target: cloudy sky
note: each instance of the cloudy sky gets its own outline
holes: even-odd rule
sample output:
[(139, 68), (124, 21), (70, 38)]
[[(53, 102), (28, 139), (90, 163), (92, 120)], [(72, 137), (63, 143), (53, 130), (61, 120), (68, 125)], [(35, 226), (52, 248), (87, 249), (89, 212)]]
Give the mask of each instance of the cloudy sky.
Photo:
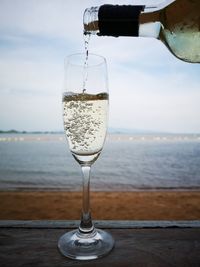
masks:
[[(71, 0), (0, 0), (0, 129), (6, 130), (12, 129), (32, 131), (37, 130), (62, 130), (61, 92), (63, 80), (63, 65), (64, 57), (72, 53), (84, 51), (82, 18), (85, 8), (100, 5), (104, 3), (129, 3), (133, 1), (119, 1)], [(200, 132), (200, 64), (189, 64), (176, 59), (160, 41), (147, 38), (119, 38), (94, 36), (90, 42), (90, 52), (103, 55), (107, 59), (109, 80), (110, 100), (110, 110), (109, 127), (116, 128), (123, 128), (173, 132)], [(150, 3), (159, 1), (148, 0), (144, 1)]]

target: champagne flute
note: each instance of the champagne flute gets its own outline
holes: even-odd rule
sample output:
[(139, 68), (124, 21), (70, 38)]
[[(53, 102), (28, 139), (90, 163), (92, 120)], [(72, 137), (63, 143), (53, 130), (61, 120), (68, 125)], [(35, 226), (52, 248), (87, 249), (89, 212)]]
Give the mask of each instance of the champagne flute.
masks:
[(114, 245), (114, 240), (110, 234), (94, 227), (91, 217), (89, 200), (90, 184), (90, 173), (91, 165), (96, 161), (102, 150), (106, 136), (108, 111), (108, 94), (107, 71), (106, 61), (102, 56), (91, 54), (87, 55), (82, 53), (67, 56), (65, 63), (65, 74), (64, 89), (62, 98), (63, 108), (63, 115), (64, 127), (70, 150), (76, 161), (80, 164), (83, 178), (83, 193), (82, 214), (79, 229), (68, 232), (61, 236), (58, 243), (58, 247), (61, 253), (65, 256), (73, 259), (84, 260), (92, 260), (103, 256), (110, 252)]

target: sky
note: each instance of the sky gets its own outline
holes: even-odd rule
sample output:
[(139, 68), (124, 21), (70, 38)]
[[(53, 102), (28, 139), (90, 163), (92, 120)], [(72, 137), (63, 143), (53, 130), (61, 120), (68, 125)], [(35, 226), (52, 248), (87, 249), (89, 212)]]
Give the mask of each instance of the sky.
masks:
[[(105, 3), (118, 4), (129, 4), (133, 1), (125, 1), (67, 0), (0, 0), (0, 130), (7, 130), (11, 129), (31, 131), (63, 131), (62, 116), (61, 95), (63, 83), (64, 69), (64, 58), (70, 54), (84, 51), (83, 32), (83, 13), (86, 7), (97, 6)], [(109, 91), (110, 97), (109, 128), (133, 129), (149, 131), (180, 133), (200, 133), (200, 64), (192, 64), (181, 61), (174, 57), (160, 41), (150, 38), (119, 37), (121, 38), (92, 36), (89, 48), (90, 52), (102, 55), (106, 58), (108, 67)], [(141, 2), (149, 4), (161, 1), (147, 0)], [(138, 3), (142, 1), (134, 1)]]

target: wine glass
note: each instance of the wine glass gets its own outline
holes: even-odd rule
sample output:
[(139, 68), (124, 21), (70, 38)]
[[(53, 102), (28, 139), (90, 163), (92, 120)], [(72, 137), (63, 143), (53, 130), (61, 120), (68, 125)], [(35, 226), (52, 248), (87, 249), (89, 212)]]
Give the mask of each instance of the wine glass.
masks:
[(110, 234), (94, 227), (91, 217), (89, 200), (90, 184), (90, 173), (91, 165), (96, 161), (102, 150), (106, 136), (108, 111), (108, 97), (107, 68), (105, 58), (98, 55), (81, 53), (68, 56), (65, 61), (65, 72), (64, 89), (62, 98), (63, 108), (63, 115), (64, 127), (70, 150), (76, 161), (80, 164), (83, 178), (83, 193), (82, 214), (79, 229), (68, 232), (61, 236), (58, 243), (58, 247), (61, 253), (65, 256), (73, 259), (84, 260), (92, 260), (103, 256), (110, 252), (114, 245), (114, 240)]

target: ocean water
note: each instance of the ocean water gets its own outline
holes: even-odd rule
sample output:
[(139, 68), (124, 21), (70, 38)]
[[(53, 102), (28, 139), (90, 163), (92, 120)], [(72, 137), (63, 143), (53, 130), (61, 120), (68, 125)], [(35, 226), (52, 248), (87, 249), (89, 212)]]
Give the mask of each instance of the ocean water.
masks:
[[(172, 189), (200, 189), (200, 135), (126, 135), (110, 134), (107, 138), (104, 148), (100, 156), (96, 162), (92, 167), (91, 178), (91, 189), (98, 191), (104, 190), (105, 191), (147, 190)], [(82, 185), (81, 168), (74, 159), (69, 151), (66, 139), (63, 134), (36, 134), (32, 135), (26, 134), (0, 134), (0, 190), (47, 189), (59, 189), (75, 191), (80, 190)]]

